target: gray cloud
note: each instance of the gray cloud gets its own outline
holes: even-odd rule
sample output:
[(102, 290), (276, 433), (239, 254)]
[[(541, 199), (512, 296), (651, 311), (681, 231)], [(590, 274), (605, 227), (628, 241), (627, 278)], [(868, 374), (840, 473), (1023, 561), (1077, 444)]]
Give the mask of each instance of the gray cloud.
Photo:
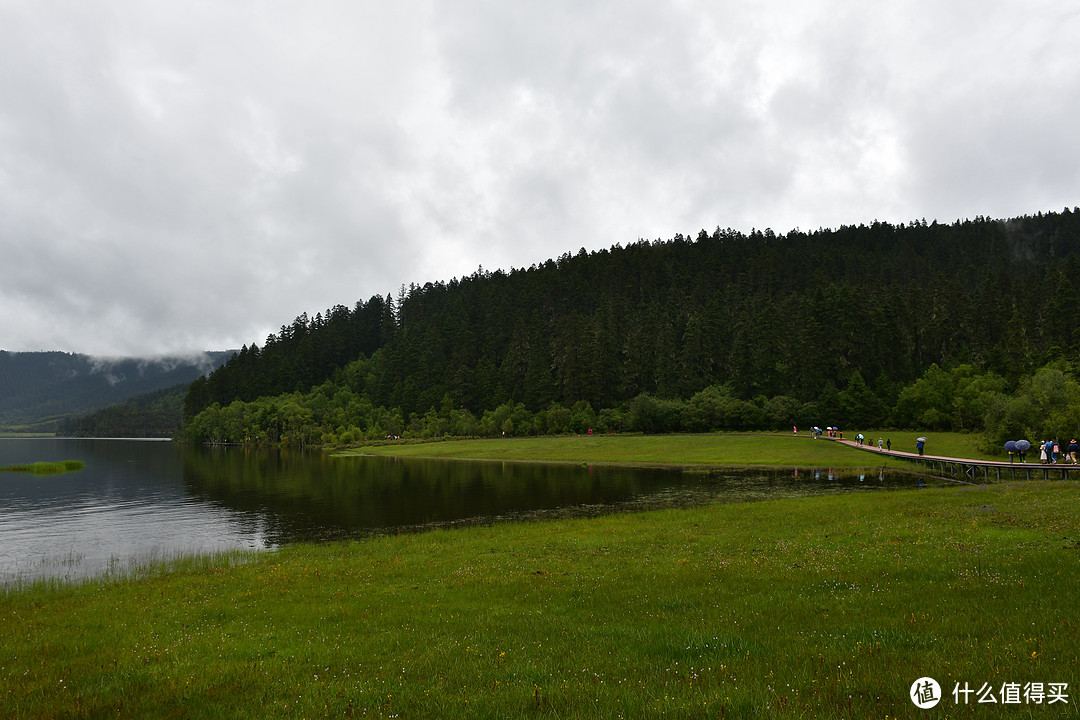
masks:
[(187, 352), (257, 342), (296, 315), (392, 292), (401, 284), (446, 279), (484, 268), (522, 267), (560, 254), (717, 227), (803, 229), (857, 222), (1020, 214), (1075, 205), (1080, 191), (1080, 142), (1072, 128), (1080, 100), (1077, 13), (1065, 1), (865, 5), (842, 2), (688, 3), (557, 2), (519, 5), (484, 1), (341, 2), (44, 3), (0, 0), (0, 256), (7, 271), (0, 287), (0, 348), (61, 349), (109, 355)]

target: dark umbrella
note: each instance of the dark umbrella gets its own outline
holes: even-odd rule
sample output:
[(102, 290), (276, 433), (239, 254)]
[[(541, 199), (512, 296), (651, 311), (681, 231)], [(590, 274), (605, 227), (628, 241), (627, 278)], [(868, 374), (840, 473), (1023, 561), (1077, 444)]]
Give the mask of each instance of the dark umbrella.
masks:
[(1017, 442), (1011, 440), (1004, 443), (1004, 449), (1010, 453), (1014, 453), (1018, 451)]
[(1017, 450), (1021, 452), (1025, 452), (1030, 449), (1031, 446), (1030, 442), (1025, 439), (1020, 439), (1022, 440), (1015, 441), (1015, 446)]

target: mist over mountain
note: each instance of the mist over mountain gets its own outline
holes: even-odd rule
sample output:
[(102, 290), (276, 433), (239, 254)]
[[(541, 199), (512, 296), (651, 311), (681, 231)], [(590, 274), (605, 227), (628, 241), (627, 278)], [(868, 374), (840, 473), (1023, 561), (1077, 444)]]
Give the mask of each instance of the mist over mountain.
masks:
[(0, 427), (37, 427), (51, 430), (59, 420), (73, 415), (87, 413), (137, 396), (188, 383), (220, 366), (232, 355), (232, 351), (206, 352), (186, 357), (133, 358), (106, 358), (66, 352), (9, 352), (0, 350)]

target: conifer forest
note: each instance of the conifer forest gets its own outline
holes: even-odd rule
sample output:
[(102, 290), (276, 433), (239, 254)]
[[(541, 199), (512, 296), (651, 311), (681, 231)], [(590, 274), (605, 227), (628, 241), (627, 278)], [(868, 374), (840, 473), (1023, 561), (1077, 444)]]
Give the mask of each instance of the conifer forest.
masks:
[(779, 429), (795, 426), (886, 427), (973, 431), (985, 434), (988, 446), (1027, 435), (1080, 433), (1080, 208), (1003, 220), (980, 217), (948, 224), (922, 221), (787, 232), (721, 230), (564, 255), (527, 268), (475, 272), (470, 276), (410, 287), (294, 320), (262, 343), (245, 346), (220, 368), (192, 383), (184, 398), (183, 435), (193, 442), (339, 444), (389, 436), (508, 435), (624, 431), (646, 432)]

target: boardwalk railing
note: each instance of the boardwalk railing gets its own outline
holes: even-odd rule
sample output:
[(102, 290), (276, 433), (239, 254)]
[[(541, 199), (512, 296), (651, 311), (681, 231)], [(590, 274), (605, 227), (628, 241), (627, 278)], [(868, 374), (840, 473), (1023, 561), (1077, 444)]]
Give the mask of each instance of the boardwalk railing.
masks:
[(1080, 474), (1080, 464), (1067, 464), (1059, 462), (1054, 464), (984, 461), (971, 459), (924, 455), (897, 451), (884, 451), (870, 445), (860, 445), (850, 440), (835, 440), (850, 447), (886, 457), (900, 459), (921, 465), (933, 471), (926, 474), (953, 479), (966, 479), (971, 482), (996, 480), (1025, 478), (1029, 480), (1036, 478), (1047, 480), (1052, 478), (1069, 479), (1070, 470)]
[(943, 475), (947, 474), (951, 477), (966, 477), (974, 482), (981, 478), (988, 481), (994, 476), (995, 480), (1025, 478), (1030, 481), (1033, 477), (1046, 480), (1058, 476), (1062, 479), (1068, 480), (1070, 469), (1080, 472), (1080, 465), (1071, 466), (1061, 463), (1054, 464), (1012, 463), (988, 462), (966, 459), (935, 457), (914, 455), (903, 459), (936, 469)]

